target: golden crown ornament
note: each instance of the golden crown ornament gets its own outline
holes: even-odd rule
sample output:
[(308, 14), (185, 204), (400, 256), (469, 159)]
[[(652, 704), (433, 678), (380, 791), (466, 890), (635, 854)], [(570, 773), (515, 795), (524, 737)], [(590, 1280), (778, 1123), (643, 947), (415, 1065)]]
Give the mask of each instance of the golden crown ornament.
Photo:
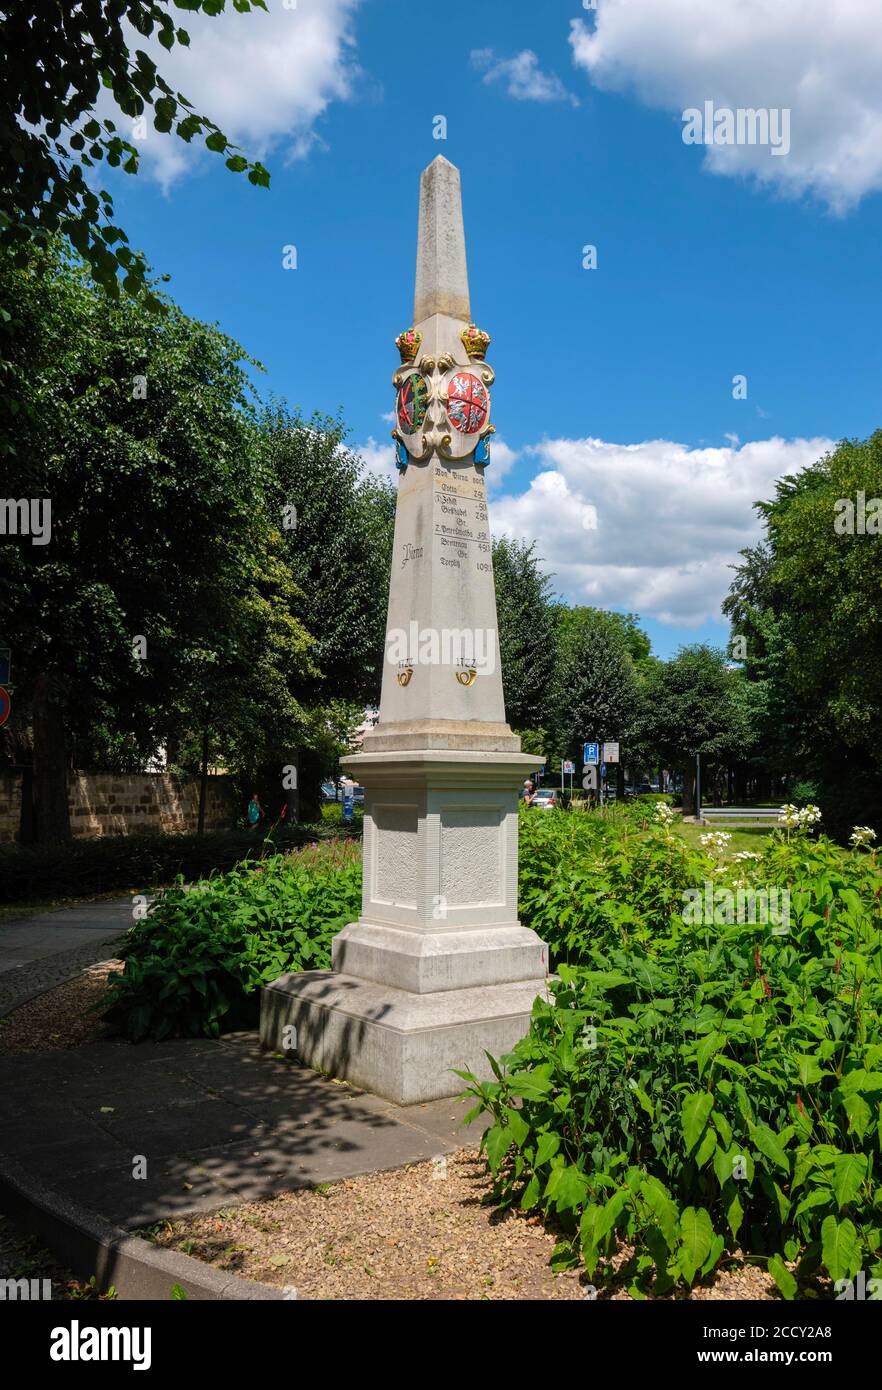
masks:
[(399, 334), (395, 341), (396, 346), (399, 351), (402, 363), (411, 362), (415, 359), (419, 351), (422, 340), (422, 334), (412, 327)]
[(484, 360), (488, 348), (491, 341), (490, 335), (484, 331), (479, 329), (475, 324), (471, 323), (462, 332), (460, 336), (470, 359)]

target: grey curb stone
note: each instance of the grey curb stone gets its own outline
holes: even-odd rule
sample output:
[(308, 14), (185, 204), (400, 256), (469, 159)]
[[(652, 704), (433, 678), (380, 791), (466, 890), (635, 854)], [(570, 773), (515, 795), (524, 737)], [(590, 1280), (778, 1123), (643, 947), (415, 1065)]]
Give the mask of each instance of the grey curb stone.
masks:
[(33, 1179), (21, 1165), (10, 1159), (0, 1159), (0, 1208), (22, 1226), (80, 1278), (95, 1276), (97, 1285), (103, 1292), (112, 1285), (122, 1301), (168, 1301), (174, 1284), (180, 1284), (191, 1301), (224, 1300), (284, 1300), (283, 1290), (242, 1279), (182, 1254), (158, 1248), (108, 1222), (104, 1218)]

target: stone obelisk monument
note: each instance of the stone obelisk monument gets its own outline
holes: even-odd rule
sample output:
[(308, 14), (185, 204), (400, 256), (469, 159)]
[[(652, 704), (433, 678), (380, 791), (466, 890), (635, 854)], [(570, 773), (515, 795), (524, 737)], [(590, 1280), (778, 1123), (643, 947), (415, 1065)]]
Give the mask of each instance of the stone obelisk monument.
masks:
[(263, 991), (260, 1034), (265, 1045), (279, 1050), (288, 1038), (301, 1060), (402, 1104), (453, 1095), (463, 1088), (452, 1067), (487, 1075), (485, 1051), (502, 1054), (526, 1033), (533, 999), (545, 990), (548, 951), (536, 935), (517, 921), (517, 793), (537, 758), (519, 753), (520, 741), (505, 721), (484, 471), (489, 460), (491, 367), (484, 361), (490, 337), (471, 323), (459, 171), (440, 155), (421, 175), (414, 325), (395, 340), (402, 361), (394, 375), (397, 455), (400, 470), (379, 722), (344, 766), (365, 788), (362, 916), (335, 937), (332, 971), (289, 974)]

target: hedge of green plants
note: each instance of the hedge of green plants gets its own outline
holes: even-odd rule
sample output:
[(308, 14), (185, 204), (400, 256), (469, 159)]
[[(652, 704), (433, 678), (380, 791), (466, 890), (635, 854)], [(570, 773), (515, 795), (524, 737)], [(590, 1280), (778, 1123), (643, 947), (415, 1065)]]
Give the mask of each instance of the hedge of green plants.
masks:
[(359, 914), (361, 894), (360, 847), (349, 840), (329, 844), (240, 863), (234, 869), (194, 883), (179, 882), (161, 892), (145, 917), (135, 925), (119, 954), (125, 961), (124, 973), (112, 976), (109, 1008), (101, 1006), (108, 1021), (133, 1041), (180, 1036), (217, 1036), (223, 1031), (257, 1024), (260, 987), (288, 971), (330, 967), (332, 937)]
[[(141, 888), (171, 882), (179, 873), (188, 879), (231, 868), (247, 856), (258, 852), (267, 839), (261, 831), (208, 831), (204, 835), (147, 833), (128, 836), (76, 840), (63, 846), (49, 848), (0, 845), (0, 904), (36, 898), (45, 899), (94, 895), (121, 889)], [(323, 823), (276, 831), (268, 837), (271, 844), (290, 847), (336, 837), (342, 832), (339, 824)], [(348, 835), (361, 835), (360, 822), (346, 829)]]
[[(610, 1260), (623, 1246), (634, 1252), (620, 1271), (635, 1298), (691, 1285), (736, 1251), (764, 1262), (784, 1296), (791, 1299), (815, 1275), (848, 1281), (862, 1269), (882, 1277), (882, 936), (880, 916), (882, 881), (868, 831), (849, 853), (812, 834), (812, 820), (794, 818), (758, 852), (728, 856), (726, 832), (709, 833), (698, 851), (689, 850), (663, 811), (654, 825), (640, 808), (621, 815), (522, 815), (521, 916), (550, 942), (560, 964), (549, 1002), (537, 999), (529, 1033), (509, 1056), (491, 1060), (496, 1080), (483, 1083), (462, 1072), (477, 1106), (494, 1120), (483, 1141), (499, 1203), (542, 1213), (562, 1233), (554, 1259), (560, 1268), (581, 1263), (597, 1281), (609, 1278)], [(778, 910), (761, 910), (774, 891)]]

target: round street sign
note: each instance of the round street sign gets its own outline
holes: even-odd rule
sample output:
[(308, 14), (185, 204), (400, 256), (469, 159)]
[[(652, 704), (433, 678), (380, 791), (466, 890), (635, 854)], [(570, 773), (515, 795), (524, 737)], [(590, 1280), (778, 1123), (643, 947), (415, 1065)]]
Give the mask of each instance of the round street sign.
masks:
[(11, 699), (9, 693), (4, 686), (0, 686), (0, 727), (8, 720), (11, 710)]

